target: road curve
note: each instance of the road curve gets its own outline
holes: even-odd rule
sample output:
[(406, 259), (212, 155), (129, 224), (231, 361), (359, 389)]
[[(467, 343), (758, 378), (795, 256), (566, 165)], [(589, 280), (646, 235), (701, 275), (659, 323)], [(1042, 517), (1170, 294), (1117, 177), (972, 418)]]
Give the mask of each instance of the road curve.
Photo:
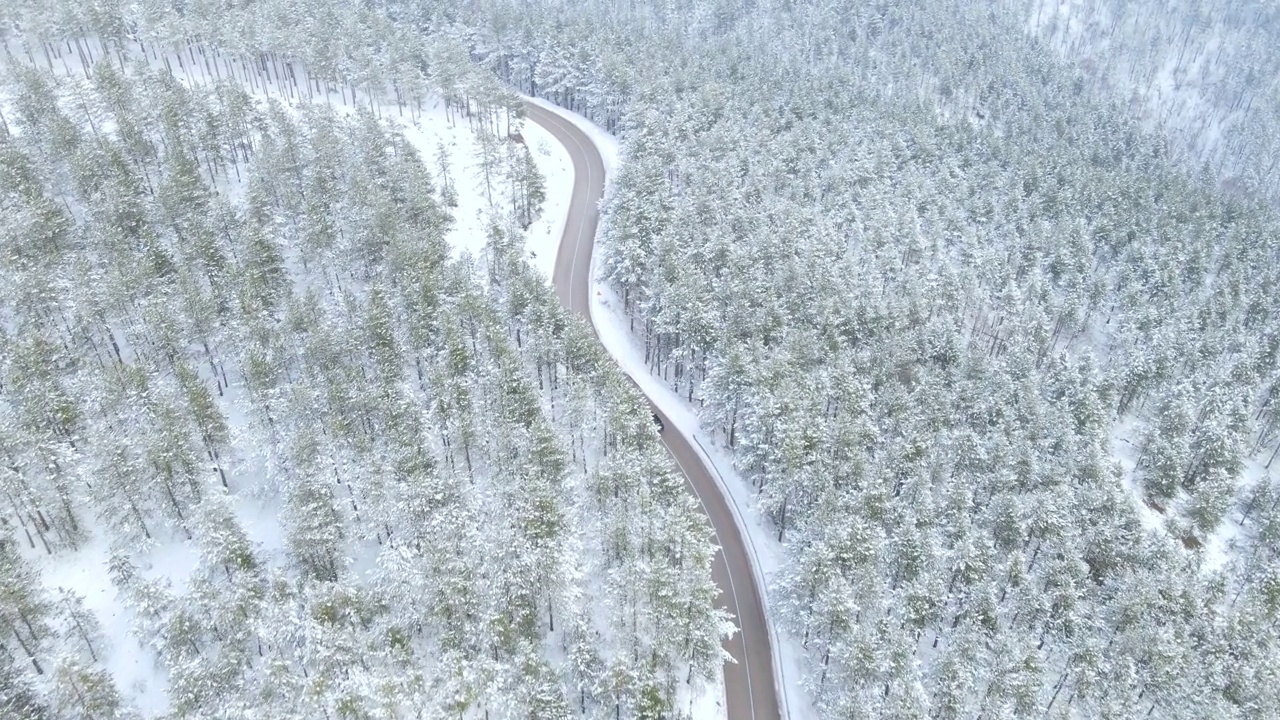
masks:
[[(741, 534), (725, 498), (701, 457), (695, 452), (690, 439), (683, 436), (648, 397), (652, 410), (662, 418), (664, 429), (660, 437), (685, 476), (687, 485), (700, 501), (713, 526), (720, 549), (713, 562), (712, 575), (719, 590), (717, 603), (733, 616), (739, 631), (723, 643), (734, 661), (724, 664), (727, 717), (731, 720), (782, 720), (774, 679), (772, 649), (761, 598)], [(565, 148), (572, 160), (575, 173), (571, 204), (553, 272), (553, 285), (563, 305), (591, 324), (589, 309), (591, 286), (591, 260), (598, 221), (597, 204), (604, 192), (605, 172), (602, 159), (589, 137), (571, 122), (537, 105), (525, 102), (526, 117), (549, 131)]]

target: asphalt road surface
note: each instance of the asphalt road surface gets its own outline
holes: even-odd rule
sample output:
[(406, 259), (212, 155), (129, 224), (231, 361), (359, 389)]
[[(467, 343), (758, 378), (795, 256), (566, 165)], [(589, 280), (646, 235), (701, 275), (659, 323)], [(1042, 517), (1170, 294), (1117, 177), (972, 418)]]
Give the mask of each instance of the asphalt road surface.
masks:
[[(662, 418), (661, 439), (685, 475), (688, 486), (700, 501), (714, 528), (720, 550), (713, 563), (713, 578), (719, 589), (717, 603), (733, 616), (739, 630), (723, 644), (734, 660), (724, 665), (727, 713), (729, 720), (780, 720), (780, 709), (772, 666), (771, 642), (766, 626), (760, 592), (751, 570), (745, 545), (726, 501), (708, 468), (694, 450), (691, 439), (682, 436), (671, 422), (653, 406), (652, 410)], [(589, 307), (591, 288), (590, 266), (598, 220), (597, 204), (604, 192), (605, 172), (601, 157), (589, 137), (566, 119), (528, 102), (524, 108), (529, 119), (548, 130), (565, 147), (572, 160), (575, 173), (572, 199), (553, 274), (553, 285), (563, 305), (590, 323)]]

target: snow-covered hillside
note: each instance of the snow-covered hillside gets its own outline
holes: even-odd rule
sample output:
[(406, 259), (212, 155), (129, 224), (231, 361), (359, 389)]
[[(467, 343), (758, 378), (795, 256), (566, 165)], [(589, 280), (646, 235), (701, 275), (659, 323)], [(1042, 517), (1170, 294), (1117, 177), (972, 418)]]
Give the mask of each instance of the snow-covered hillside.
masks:
[(1244, 2), (1189, 2), (1162, 0), (1155, 2), (1101, 3), (1065, 0), (1012, 0), (1009, 5), (1027, 16), (1029, 31), (1078, 67), (1086, 79), (1121, 102), (1149, 128), (1165, 135), (1192, 170), (1206, 169), (1230, 192), (1249, 190), (1280, 204), (1280, 55), (1274, 51), (1280, 39), (1280, 16), (1274, 3), (1251, 0)]
[[(1273, 77), (1214, 76), (1212, 26), (1191, 22), (1176, 36), (1154, 32), (1128, 65), (1100, 65), (1092, 77), (1027, 31), (1036, 8), (1029, 3), (704, 3), (698, 4), (562, 2), (514, 13), (510, 0), (482, 0), (463, 9), (478, 60), (515, 84), (621, 130), (626, 158), (603, 212), (600, 272), (645, 372), (685, 401), (727, 453), (783, 554), (769, 594), (779, 627), (803, 648), (803, 683), (818, 717), (1253, 717), (1275, 707), (1280, 640), (1275, 628), (1277, 389), (1276, 215), (1253, 183), (1221, 185), (1152, 121), (1130, 114), (1153, 106), (1179, 120), (1197, 86), (1258, 116), (1272, 109)], [(1078, 11), (1104, 16), (1116, 8), (1142, 31), (1181, 23), (1150, 4), (1044, 3), (1060, 38), (1076, 38)], [(1212, 162), (1271, 161), (1268, 135), (1235, 136), (1236, 119), (1200, 116), (1187, 136), (1228, 143)], [(1151, 90), (1128, 107), (1089, 79), (1132, 68)], [(1262, 37), (1276, 26), (1262, 11), (1260, 24), (1237, 23), (1243, 36)], [(1222, 3), (1165, 3), (1220, 18)], [(1262, 7), (1248, 3), (1228, 9), (1238, 19)], [(1159, 95), (1167, 81), (1182, 95)]]
[(21, 34), (7, 37), (3, 118), (5, 248), (0, 299), (5, 344), (0, 354), (0, 479), (7, 501), (0, 555), (6, 661), (3, 707), (21, 716), (404, 716), (432, 713), (509, 717), (560, 711), (675, 711), (716, 681), (724, 621), (711, 609), (710, 536), (622, 381), (563, 315), (546, 283), (573, 181), (567, 156), (542, 129), (518, 121), (519, 100), (461, 64), (438, 90), (400, 74), (385, 86), (308, 74), (305, 63), (273, 54), (230, 53), (204, 43), (105, 43), (75, 35), (49, 44)]

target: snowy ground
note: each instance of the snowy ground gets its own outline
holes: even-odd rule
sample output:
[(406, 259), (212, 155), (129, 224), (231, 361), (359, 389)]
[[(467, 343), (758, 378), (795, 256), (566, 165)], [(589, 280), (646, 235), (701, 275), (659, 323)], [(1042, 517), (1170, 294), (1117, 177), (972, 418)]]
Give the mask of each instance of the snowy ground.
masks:
[[(1123, 483), (1131, 498), (1145, 530), (1171, 531), (1170, 518), (1184, 515), (1179, 505), (1185, 500), (1176, 498), (1167, 512), (1161, 512), (1145, 502), (1137, 475), (1137, 464), (1140, 454), (1141, 439), (1147, 428), (1145, 423), (1130, 414), (1117, 422), (1112, 433), (1112, 456), (1119, 464), (1123, 473)], [(1239, 502), (1225, 516), (1213, 533), (1196, 537), (1203, 544), (1201, 566), (1203, 572), (1221, 571), (1238, 552), (1238, 546), (1244, 533)], [(1269, 470), (1258, 456), (1245, 458), (1236, 493), (1237, 500), (1248, 497), (1259, 483), (1271, 483), (1277, 470)]]
[[(456, 257), (464, 253), (481, 256), (486, 242), (485, 222), (489, 214), (484, 192), (483, 179), (478, 170), (479, 147), (472, 132), (464, 122), (450, 123), (442, 102), (433, 98), (421, 117), (416, 120), (400, 117), (398, 126), (431, 170), (438, 187), (440, 174), (434, 161), (442, 143), (449, 157), (451, 181), (456, 184), (458, 205), (450, 209), (454, 222), (446, 238)], [(384, 117), (396, 110), (393, 102), (389, 108), (383, 108)]]
[[(85, 608), (96, 616), (107, 645), (101, 664), (111, 672), (121, 696), (146, 717), (155, 717), (168, 710), (168, 674), (159, 671), (155, 651), (137, 642), (132, 633), (134, 613), (125, 607), (107, 573), (110, 552), (106, 541), (100, 534), (76, 552), (60, 554), (40, 563), (42, 581), (52, 594), (63, 588), (83, 598)], [(147, 579), (167, 578), (175, 592), (181, 592), (198, 561), (198, 552), (195, 546), (179, 542), (156, 544), (147, 554), (147, 564), (139, 567)]]
[[(451, 126), (440, 104), (412, 123), (401, 117), (402, 130), (430, 168), (441, 142), (446, 148), (459, 190), (457, 207), (452, 209), (455, 223), (447, 238), (455, 257), (467, 253), (482, 257), (487, 234), (484, 227), (493, 213), (485, 198), (483, 178), (479, 163), (479, 146), (472, 131), (462, 121)], [(553, 272), (555, 255), (567, 216), (572, 195), (573, 167), (567, 152), (549, 133), (535, 123), (525, 120), (519, 129), (545, 182), (546, 196), (541, 213), (526, 231), (526, 259), (550, 281)], [(382, 116), (387, 117), (395, 110), (395, 103), (384, 103)]]
[[(728, 497), (749, 552), (754, 559), (753, 570), (763, 594), (775, 655), (774, 671), (783, 704), (783, 716), (795, 720), (807, 720), (817, 716), (811, 711), (812, 703), (800, 684), (803, 654), (799, 641), (776, 630), (770, 612), (769, 580), (783, 563), (783, 548), (757, 508), (751, 489), (735, 470), (731, 457), (701, 426), (691, 406), (660, 379), (650, 375), (643, 359), (643, 346), (628, 330), (628, 322), (619, 299), (606, 284), (593, 279), (593, 300), (590, 308), (592, 321), (608, 352), (683, 434), (692, 439)], [(533, 99), (535, 103), (564, 117), (586, 133), (601, 154), (608, 182), (614, 177), (621, 162), (620, 144), (618, 139), (584, 118), (543, 100)], [(693, 717), (698, 720), (726, 717), (723, 705), (723, 679), (693, 703)], [(595, 268), (600, 254), (593, 254), (593, 278), (597, 276)]]

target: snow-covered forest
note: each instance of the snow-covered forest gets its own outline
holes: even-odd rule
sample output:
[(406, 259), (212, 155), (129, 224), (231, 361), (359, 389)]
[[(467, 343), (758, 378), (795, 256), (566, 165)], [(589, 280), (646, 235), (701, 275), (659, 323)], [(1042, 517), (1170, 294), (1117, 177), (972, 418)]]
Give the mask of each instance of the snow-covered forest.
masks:
[[(1265, 184), (1274, 172), (1277, 106), (1271, 16), (1199, 2), (1200, 20), (1169, 19), (1160, 3), (1125, 3), (1125, 37), (1146, 37), (1152, 55), (1119, 64), (1098, 54), (1091, 73), (1031, 3), (553, 2), (482, 1), (467, 4), (477, 58), (518, 86), (562, 101), (624, 134), (626, 161), (607, 207), (604, 272), (628, 304), (655, 371), (695, 404), (728, 446), (789, 553), (774, 611), (808, 656), (807, 684), (820, 717), (1266, 717), (1280, 705), (1280, 489), (1273, 474), (1280, 437), (1277, 218)], [(1178, 57), (1168, 22), (1204, 77), (1229, 77), (1195, 114), (1160, 104), (1165, 59)], [(1213, 25), (1242, 27), (1255, 45), (1207, 39)], [(1117, 97), (1114, 73), (1150, 89)]]
[(1174, 152), (1189, 163), (1202, 164), (1229, 189), (1246, 189), (1280, 204), (1280, 51), (1280, 6), (1264, 0), (1172, 0), (1161, 2), (1068, 2), (1041, 0), (1010, 0), (1028, 19), (1028, 26), (1050, 46), (1077, 65), (1086, 81), (1114, 94), (1145, 126), (1166, 132)]
[[(710, 535), (662, 453), (636, 395), (525, 262), (520, 227), (537, 214), (538, 179), (507, 134), (517, 90), (559, 102), (624, 138), (624, 161), (605, 208), (601, 270), (625, 303), (650, 365), (715, 428), (787, 553), (768, 608), (805, 657), (809, 707), (790, 707), (795, 718), (1274, 717), (1280, 704), (1280, 182), (1280, 22), (1271, 3), (1214, 1), (792, 2), (785, 0), (404, 0), (170, 4), (50, 1), (6, 3), (0, 303), (0, 473), (7, 536), (0, 543), (0, 707), (20, 717), (243, 716), (654, 717), (680, 711), (680, 686), (713, 675), (724, 620), (711, 607)], [(446, 150), (417, 148), (406, 132), (438, 103), (487, 150), (471, 189)], [(449, 256), (450, 206), (472, 191), (494, 208), (481, 256)], [(80, 596), (64, 576), (92, 566), (109, 601)]]
[[(511, 136), (520, 128), (520, 98), (471, 60), (459, 38), (397, 26), (379, 13), (334, 2), (301, 7), (143, 4), (59, 2), (4, 4), (4, 81), (0, 91), (0, 711), (4, 718), (672, 717), (718, 675), (726, 619), (713, 608), (711, 531), (662, 448), (635, 392), (527, 262), (523, 229), (539, 214), (545, 186), (528, 147)], [(456, 208), (484, 207), (477, 253), (451, 251)], [(470, 158), (433, 136), (474, 149)]]

